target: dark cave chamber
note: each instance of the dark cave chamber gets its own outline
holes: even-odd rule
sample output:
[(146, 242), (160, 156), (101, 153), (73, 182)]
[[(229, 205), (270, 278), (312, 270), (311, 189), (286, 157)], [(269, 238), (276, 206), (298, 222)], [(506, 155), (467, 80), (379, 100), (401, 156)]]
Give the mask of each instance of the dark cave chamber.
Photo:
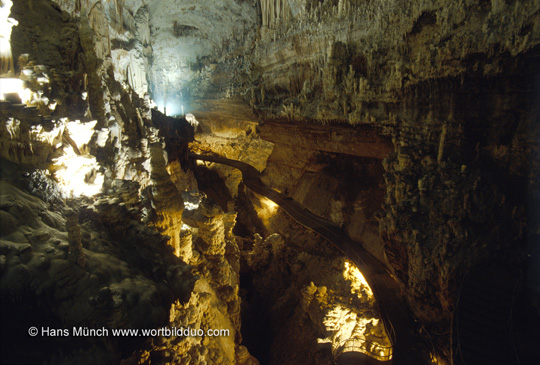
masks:
[(240, 278), (240, 287), (239, 294), (242, 300), (241, 313), (242, 322), (241, 331), (243, 343), (259, 361), (261, 365), (266, 365), (271, 363), (271, 349), (273, 338), (271, 321), (268, 304), (264, 300), (257, 291), (254, 281), (254, 274), (251, 272), (242, 272)]
[[(35, 311), (35, 299), (26, 299), (20, 302), (14, 303), (6, 298), (2, 298), (0, 307), (1, 311), (1, 331), (0, 336), (2, 350), (0, 360), (0, 364), (39, 364), (44, 363), (44, 359), (50, 359), (51, 363), (59, 362), (64, 363), (117, 363), (120, 359), (129, 357), (135, 350), (139, 348), (146, 339), (141, 337), (115, 337), (109, 336), (99, 337), (73, 336), (74, 328), (94, 328), (93, 326), (85, 324), (73, 327), (66, 326), (60, 319), (44, 310)], [(86, 353), (93, 353), (91, 358), (82, 360), (79, 354)], [(34, 336), (29, 334), (30, 330), (36, 328), (38, 334)]]

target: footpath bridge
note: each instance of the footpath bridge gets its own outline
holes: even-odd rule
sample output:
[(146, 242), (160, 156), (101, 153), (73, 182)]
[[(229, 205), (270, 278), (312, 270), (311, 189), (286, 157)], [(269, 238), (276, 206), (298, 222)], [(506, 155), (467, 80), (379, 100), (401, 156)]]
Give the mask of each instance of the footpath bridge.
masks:
[(393, 349), (392, 359), (388, 361), (379, 361), (368, 358), (360, 354), (343, 354), (337, 362), (343, 364), (373, 363), (380, 364), (412, 364), (416, 365), (427, 363), (418, 349), (419, 340), (415, 333), (415, 324), (401, 297), (398, 285), (384, 265), (363, 248), (362, 243), (353, 240), (335, 224), (315, 215), (294, 200), (265, 185), (260, 178), (260, 172), (250, 165), (240, 161), (228, 159), (221, 156), (190, 154), (191, 158), (198, 160), (228, 165), (240, 170), (242, 174), (244, 185), (253, 191), (269, 199), (278, 205), (289, 215), (301, 225), (317, 233), (330, 242), (348, 258), (355, 263), (364, 276), (374, 294), (386, 331), (390, 337)]

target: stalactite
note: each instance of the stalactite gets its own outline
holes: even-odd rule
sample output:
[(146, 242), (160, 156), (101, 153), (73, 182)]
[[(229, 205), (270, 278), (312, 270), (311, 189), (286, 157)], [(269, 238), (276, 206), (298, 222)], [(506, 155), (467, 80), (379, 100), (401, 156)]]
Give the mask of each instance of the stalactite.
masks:
[(261, 9), (262, 25), (264, 26), (268, 26), (268, 11), (269, 1), (267, 0), (261, 0)]
[(269, 20), (269, 26), (272, 26), (274, 22), (275, 3), (275, 0), (270, 0), (269, 3), (269, 16), (268, 14)]
[(290, 17), (290, 8), (286, 0), (260, 0), (261, 10), (262, 26), (272, 28), (277, 28), (280, 23), (286, 27), (288, 24)]
[(117, 13), (120, 17), (122, 17), (123, 11), (123, 6), (124, 1), (122, 0), (115, 0), (115, 5)]
[(446, 122), (443, 126), (440, 137), (439, 145), (438, 149), (437, 162), (440, 165), (444, 158), (444, 151), (446, 139), (447, 131), (447, 126)]

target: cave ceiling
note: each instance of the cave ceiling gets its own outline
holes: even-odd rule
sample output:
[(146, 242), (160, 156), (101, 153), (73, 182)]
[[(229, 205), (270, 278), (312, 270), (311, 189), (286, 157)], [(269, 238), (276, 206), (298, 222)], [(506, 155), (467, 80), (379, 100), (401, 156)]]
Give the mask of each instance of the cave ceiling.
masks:
[[(408, 101), (417, 92), (444, 82), (451, 88), (466, 74), (475, 73), (489, 77), (500, 75), (508, 65), (502, 56), (506, 54), (511, 57), (525, 54), (540, 42), (537, 18), (540, 4), (536, 1), (481, 1), (450, 2), (442, 1), (392, 1), (230, 0), (201, 2), (174, 0), (163, 1), (121, 0), (96, 2), (56, 0), (63, 9), (77, 16), (87, 16), (94, 29), (103, 28), (102, 36), (108, 38), (108, 48), (119, 79), (125, 79), (141, 96), (148, 92), (159, 108), (168, 108), (169, 114), (204, 110), (201, 99), (241, 99), (244, 103), (263, 111), (266, 117), (300, 120), (336, 121), (354, 124), (388, 120), (388, 111), (398, 115), (395, 104)], [(441, 107), (434, 105), (419, 112), (440, 112)], [(453, 104), (456, 100), (450, 94), (447, 99), (440, 98), (441, 103)], [(417, 117), (401, 113), (400, 117), (413, 119)], [(451, 109), (441, 118), (453, 115)]]
[(147, 43), (151, 49), (148, 73), (150, 91), (155, 102), (160, 106), (168, 105), (170, 113), (179, 114), (183, 107), (188, 110), (193, 96), (203, 96), (209, 75), (224, 58), (232, 58), (231, 52), (245, 53), (252, 44), (256, 29), (257, 11), (254, 1), (216, 0), (202, 2), (198, 1), (171, 0), (167, 1), (133, 1), (129, 0), (124, 2), (125, 9), (137, 19), (145, 19), (148, 23), (149, 37), (140, 30), (140, 25), (136, 25), (135, 36)]

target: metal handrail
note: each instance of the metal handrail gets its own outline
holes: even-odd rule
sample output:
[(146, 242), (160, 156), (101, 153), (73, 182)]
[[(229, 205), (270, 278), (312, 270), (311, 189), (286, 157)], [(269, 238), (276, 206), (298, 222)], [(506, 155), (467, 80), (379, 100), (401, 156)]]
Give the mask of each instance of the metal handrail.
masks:
[[(346, 352), (352, 352), (353, 348), (355, 352), (362, 352), (369, 356), (381, 361), (387, 361), (391, 360), (393, 353), (393, 346), (383, 346), (375, 342), (360, 338), (355, 337), (343, 341), (336, 349), (332, 351), (335, 359), (337, 358)], [(373, 352), (377, 350), (381, 350), (385, 353), (389, 352), (389, 355), (381, 355)]]

